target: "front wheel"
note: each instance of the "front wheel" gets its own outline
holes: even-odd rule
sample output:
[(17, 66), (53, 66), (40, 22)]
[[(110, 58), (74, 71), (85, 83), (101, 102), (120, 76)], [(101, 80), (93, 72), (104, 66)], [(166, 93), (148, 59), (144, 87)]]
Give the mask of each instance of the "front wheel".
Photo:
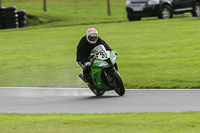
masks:
[(119, 75), (118, 71), (115, 71), (111, 73), (111, 75), (113, 82), (113, 86), (115, 91), (119, 96), (123, 96), (125, 93), (125, 88), (122, 80), (120, 75)]
[(193, 17), (200, 17), (200, 2), (195, 2), (192, 13)]
[(167, 5), (163, 5), (160, 10), (158, 18), (159, 17), (161, 19), (167, 19), (172, 18), (173, 15), (171, 7)]

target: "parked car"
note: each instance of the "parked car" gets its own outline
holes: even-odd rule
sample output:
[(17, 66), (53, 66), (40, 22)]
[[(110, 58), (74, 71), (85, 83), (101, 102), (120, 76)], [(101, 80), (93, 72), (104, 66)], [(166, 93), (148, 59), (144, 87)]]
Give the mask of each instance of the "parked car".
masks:
[(200, 0), (126, 0), (126, 6), (127, 16), (129, 21), (138, 20), (139, 20), (143, 17), (158, 16), (158, 18), (162, 19), (166, 19), (174, 17), (173, 16), (173, 14), (178, 14), (187, 12), (191, 12), (194, 17), (200, 17)]

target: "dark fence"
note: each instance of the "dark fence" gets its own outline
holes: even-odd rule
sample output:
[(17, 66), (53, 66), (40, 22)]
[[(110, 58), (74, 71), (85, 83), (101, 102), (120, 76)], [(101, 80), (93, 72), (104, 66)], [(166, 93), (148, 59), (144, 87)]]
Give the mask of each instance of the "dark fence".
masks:
[(10, 7), (1, 7), (0, 10), (0, 29), (18, 28), (22, 28), (26, 27), (26, 11), (24, 10), (16, 11), (16, 7), (14, 6)]

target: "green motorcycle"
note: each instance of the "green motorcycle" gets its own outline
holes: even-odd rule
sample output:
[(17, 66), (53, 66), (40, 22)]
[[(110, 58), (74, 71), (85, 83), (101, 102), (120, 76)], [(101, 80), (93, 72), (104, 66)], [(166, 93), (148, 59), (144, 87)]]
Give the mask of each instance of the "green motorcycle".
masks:
[[(97, 96), (101, 96), (107, 91), (114, 90), (119, 96), (123, 96), (125, 93), (125, 88), (123, 82), (119, 73), (116, 61), (116, 55), (114, 51), (106, 51), (105, 47), (103, 45), (99, 45), (95, 47), (91, 52), (89, 59), (91, 63), (91, 71), (89, 75), (91, 81), (92, 82), (88, 83), (88, 86), (93, 93)], [(79, 75), (83, 80), (84, 82), (84, 79)]]

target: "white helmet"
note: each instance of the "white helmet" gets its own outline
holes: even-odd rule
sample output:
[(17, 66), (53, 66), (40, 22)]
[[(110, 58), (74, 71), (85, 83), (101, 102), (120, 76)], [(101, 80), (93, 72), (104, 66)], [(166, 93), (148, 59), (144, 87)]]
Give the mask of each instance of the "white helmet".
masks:
[(87, 41), (91, 44), (95, 44), (97, 42), (98, 38), (98, 33), (96, 29), (94, 28), (89, 28), (86, 33), (86, 37)]

